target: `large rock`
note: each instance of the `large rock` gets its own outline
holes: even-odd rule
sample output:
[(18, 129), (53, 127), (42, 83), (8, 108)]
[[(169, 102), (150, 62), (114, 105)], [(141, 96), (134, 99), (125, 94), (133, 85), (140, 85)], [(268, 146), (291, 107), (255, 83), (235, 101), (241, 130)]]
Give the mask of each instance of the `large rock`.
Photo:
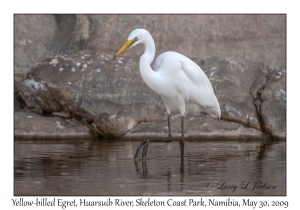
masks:
[(265, 126), (265, 130), (269, 133), (275, 138), (280, 139), (286, 139), (286, 72), (285, 68), (280, 68), (273, 71), (269, 80), (269, 82), (266, 86), (262, 91), (261, 96), (262, 101), (261, 108), (261, 115)]
[(255, 129), (260, 130), (261, 128), (259, 117), (257, 110), (254, 104), (255, 99), (258, 97), (258, 92), (267, 84), (267, 76), (270, 71), (269, 67), (262, 63), (251, 62), (243, 59), (223, 58), (214, 57), (206, 59), (202, 67), (209, 78), (214, 88), (216, 96), (218, 98), (222, 114), (222, 119), (239, 123)]
[[(61, 109), (72, 113), (75, 115), (89, 119), (97, 125), (99, 130), (107, 137), (113, 137), (120, 136), (131, 129), (140, 122), (145, 121), (154, 121), (166, 119), (165, 108), (159, 96), (148, 88), (143, 82), (138, 69), (138, 59), (128, 59), (126, 60), (121, 57), (114, 61), (111, 56), (95, 55), (84, 53), (80, 55), (59, 56), (47, 59), (36, 64), (24, 80), (20, 82), (19, 92), (29, 108), (42, 108), (46, 104), (50, 104), (47, 108), (47, 112), (59, 111), (53, 104), (57, 101), (60, 105)], [(51, 94), (45, 94), (48, 90)], [(29, 103), (32, 101), (36, 103)]]
[[(18, 90), (28, 108), (41, 109), (48, 112), (66, 111), (77, 117), (84, 118), (87, 123), (92, 124), (92, 130), (102, 137), (121, 137), (129, 131), (135, 132), (134, 127), (143, 122), (166, 123), (167, 115), (162, 101), (159, 96), (144, 84), (139, 72), (137, 59), (120, 57), (113, 61), (111, 56), (94, 54), (83, 52), (81, 54), (58, 56), (37, 63), (20, 83)], [(237, 138), (243, 129), (245, 138), (255, 138), (262, 138), (261, 127), (257, 110), (254, 104), (259, 91), (263, 89), (267, 81), (267, 76), (269, 72), (269, 68), (263, 64), (251, 62), (243, 59), (221, 58), (208, 58), (204, 63), (201, 59), (192, 59), (199, 65), (203, 64), (203, 69), (208, 76), (213, 86), (221, 107), (222, 115), (222, 121), (202, 115), (200, 117), (211, 123), (212, 127), (216, 129), (215, 138), (220, 138), (224, 136)], [(189, 135), (213, 138), (212, 134), (203, 135), (202, 131), (205, 131), (204, 121), (196, 122)], [(245, 131), (246, 127), (257, 129)], [(222, 132), (227, 128), (233, 132)], [(133, 135), (129, 134), (125, 138), (132, 138)], [(225, 121), (231, 121), (236, 123), (231, 124)]]
[(30, 112), (23, 112), (17, 111), (14, 115), (14, 120), (15, 138), (20, 139), (90, 139), (94, 137), (89, 131), (89, 129), (75, 120), (69, 120), (72, 122), (76, 122), (71, 124), (66, 122), (66, 121), (59, 117), (44, 117), (34, 113)]
[[(48, 56), (51, 56), (84, 50), (106, 54), (113, 55), (125, 41), (132, 30), (136, 28), (146, 28), (152, 35), (156, 44), (157, 54), (166, 51), (177, 51), (189, 57), (197, 57), (204, 60), (209, 57), (213, 56), (224, 57), (236, 57), (264, 63), (272, 68), (279, 66), (285, 66), (286, 54), (286, 15), (271, 15), (266, 15), (15, 15), (14, 25), (15, 37), (15, 70), (16, 76), (25, 74), (34, 63), (42, 60)], [(141, 53), (141, 47), (138, 47), (133, 50), (127, 52), (127, 56), (134, 57), (138, 57)]]

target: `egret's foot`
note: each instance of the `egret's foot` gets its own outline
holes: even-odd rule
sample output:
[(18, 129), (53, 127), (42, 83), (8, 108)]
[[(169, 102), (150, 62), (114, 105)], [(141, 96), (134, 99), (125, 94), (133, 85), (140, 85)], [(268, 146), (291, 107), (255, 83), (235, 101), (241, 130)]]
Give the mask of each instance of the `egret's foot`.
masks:
[(134, 159), (135, 160), (137, 159), (139, 151), (141, 148), (142, 147), (143, 147), (142, 160), (145, 161), (146, 159), (148, 146), (151, 140), (151, 142), (163, 142), (167, 143), (171, 142), (172, 138), (170, 134), (167, 139), (152, 139), (150, 140), (149, 138), (142, 141), (138, 147), (135, 154)]
[(148, 146), (150, 142), (150, 140), (148, 139), (146, 139), (146, 142), (143, 148), (142, 157), (142, 158), (143, 163), (146, 159)]
[(148, 146), (150, 142), (150, 140), (148, 139), (146, 139), (142, 141), (138, 147), (135, 154), (134, 159), (136, 160), (140, 149), (142, 148), (140, 147), (143, 147), (143, 151), (142, 155), (143, 161), (145, 156), (146, 158)]
[(180, 140), (181, 156), (182, 159), (184, 156), (184, 152), (185, 138), (183, 135)]

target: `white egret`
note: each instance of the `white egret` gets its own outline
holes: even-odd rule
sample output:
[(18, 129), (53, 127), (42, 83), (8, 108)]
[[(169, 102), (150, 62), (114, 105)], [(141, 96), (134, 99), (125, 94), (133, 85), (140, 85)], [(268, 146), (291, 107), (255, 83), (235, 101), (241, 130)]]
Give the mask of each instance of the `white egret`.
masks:
[(139, 44), (144, 44), (144, 53), (140, 58), (139, 67), (140, 73), (143, 80), (150, 89), (159, 94), (166, 108), (168, 116), (168, 138), (163, 140), (149, 139), (142, 141), (136, 151), (135, 160), (142, 145), (143, 147), (142, 159), (146, 158), (147, 150), (150, 141), (164, 141), (169, 142), (172, 140), (171, 129), (171, 113), (180, 113), (181, 117), (181, 137), (180, 141), (181, 153), (181, 157), (184, 158), (184, 146), (185, 142), (184, 129), (184, 115), (187, 113), (197, 115), (201, 112), (205, 112), (214, 118), (220, 118), (221, 113), (218, 101), (215, 95), (211, 84), (205, 73), (203, 71), (197, 64), (188, 58), (176, 52), (165, 52), (158, 56), (154, 64), (154, 71), (150, 65), (154, 59), (156, 49), (155, 48), (154, 40), (148, 31), (144, 29), (135, 29), (130, 34), (126, 42), (116, 54), (114, 58), (120, 55), (128, 49)]

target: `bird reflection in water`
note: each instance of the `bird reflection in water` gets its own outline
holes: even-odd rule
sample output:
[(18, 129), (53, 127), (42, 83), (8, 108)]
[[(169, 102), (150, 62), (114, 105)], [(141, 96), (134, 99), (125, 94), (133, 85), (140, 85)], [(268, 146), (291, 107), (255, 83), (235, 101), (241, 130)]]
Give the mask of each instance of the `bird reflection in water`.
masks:
[[(141, 170), (138, 162), (137, 159), (134, 159), (135, 168), (137, 173), (143, 175), (143, 177), (147, 177), (148, 171), (147, 165), (147, 161), (146, 160), (142, 161), (141, 160), (142, 168), (142, 172)], [(185, 165), (184, 167), (184, 156), (181, 156), (181, 160), (179, 168), (179, 173), (181, 176), (181, 183), (184, 183)]]

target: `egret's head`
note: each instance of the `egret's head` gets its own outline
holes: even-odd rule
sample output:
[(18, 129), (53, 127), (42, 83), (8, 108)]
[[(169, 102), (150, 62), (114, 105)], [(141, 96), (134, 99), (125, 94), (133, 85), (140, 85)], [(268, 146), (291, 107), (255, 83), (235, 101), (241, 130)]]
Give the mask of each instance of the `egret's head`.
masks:
[(115, 58), (122, 54), (123, 53), (130, 48), (141, 43), (142, 43), (145, 38), (149, 33), (149, 32), (144, 29), (136, 29), (132, 31), (128, 37), (127, 41), (125, 43), (116, 54), (114, 57)]

